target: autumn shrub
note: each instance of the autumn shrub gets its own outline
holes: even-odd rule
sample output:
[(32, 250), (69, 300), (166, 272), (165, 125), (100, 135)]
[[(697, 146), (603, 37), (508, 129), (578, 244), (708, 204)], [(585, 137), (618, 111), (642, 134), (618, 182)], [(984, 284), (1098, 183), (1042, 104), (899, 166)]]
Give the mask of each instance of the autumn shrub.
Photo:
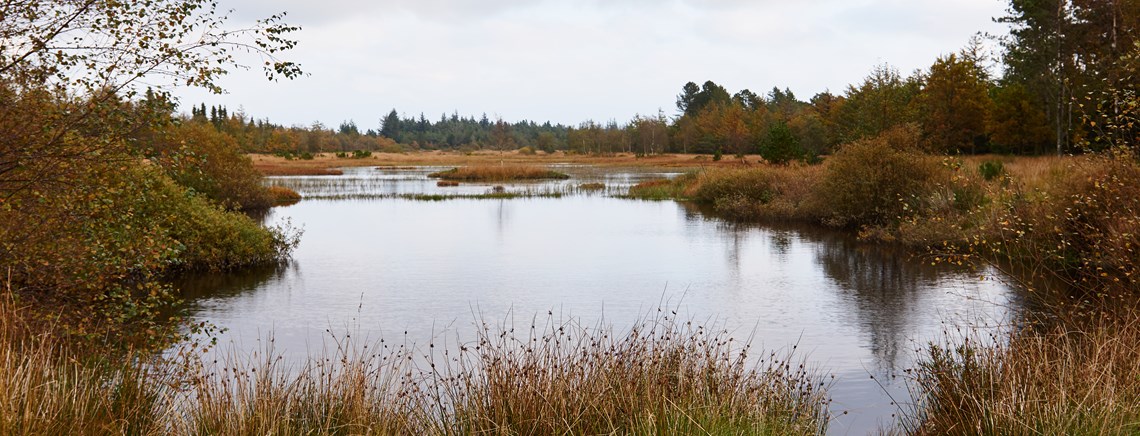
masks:
[(1078, 292), (1080, 298), (1103, 297), (1130, 298), (1136, 294), (1140, 248), (1140, 165), (1131, 153), (1121, 153), (1084, 157), (1073, 160), (1063, 175), (1059, 174), (1047, 179), (1043, 192), (1014, 198), (1000, 218), (1000, 238), (980, 244), (979, 249), (988, 249), (1003, 257), (1019, 262), (1037, 266), (1039, 273), (1066, 285), (1069, 290)]
[(676, 200), (681, 200), (688, 199), (691, 192), (685, 192), (690, 190), (698, 177), (698, 173), (691, 173), (684, 174), (673, 179), (662, 179), (650, 180), (636, 184), (629, 189), (627, 197), (636, 199), (653, 201)]
[(824, 214), (823, 221), (827, 224), (840, 227), (893, 226), (903, 218), (926, 207), (928, 199), (933, 191), (935, 178), (940, 168), (936, 159), (917, 150), (918, 137), (915, 133), (893, 129), (876, 138), (862, 140), (843, 146), (825, 163), (823, 173), (814, 193), (813, 201)]
[[(915, 375), (918, 403), (902, 424), (913, 434), (1122, 434), (1134, 432), (1140, 419), (1140, 320), (1137, 301), (1138, 232), (1140, 228), (1140, 165), (1131, 153), (1119, 152), (1054, 161), (1051, 166), (1064, 166), (1061, 172), (1040, 168), (1011, 175), (1010, 195), (999, 199), (993, 220), (995, 234), (980, 230), (968, 244), (953, 252), (953, 260), (978, 260), (1006, 271), (1035, 309), (1005, 335), (988, 338), (966, 337), (927, 346)], [(1031, 185), (1025, 186), (1019, 175), (1030, 174)]]
[(297, 235), (287, 236), (284, 231), (264, 228), (242, 214), (224, 211), (202, 196), (189, 192), (153, 166), (124, 158), (74, 169), (71, 184), (44, 189), (22, 191), (8, 198), (0, 212), (0, 219), (8, 224), (0, 228), (0, 261), (20, 297), (44, 318), (79, 336), (94, 339), (109, 334), (129, 336), (137, 334), (140, 341), (160, 340), (177, 327), (163, 323), (163, 309), (176, 299), (173, 290), (159, 280), (167, 274), (187, 270), (217, 271), (278, 261), (291, 251)]
[(167, 175), (177, 183), (205, 196), (226, 208), (235, 209), (258, 209), (270, 207), (273, 203), (273, 197), (261, 183), (262, 175), (254, 168), (251, 160), (241, 152), (236, 140), (231, 136), (216, 129), (211, 125), (203, 122), (188, 122), (178, 125), (167, 126), (142, 146), (144, 154), (165, 171)]
[(717, 212), (736, 219), (746, 219), (752, 217), (757, 207), (770, 202), (777, 194), (772, 187), (771, 176), (767, 171), (750, 169), (739, 169), (735, 170), (714, 170), (701, 173), (692, 200), (712, 205)]

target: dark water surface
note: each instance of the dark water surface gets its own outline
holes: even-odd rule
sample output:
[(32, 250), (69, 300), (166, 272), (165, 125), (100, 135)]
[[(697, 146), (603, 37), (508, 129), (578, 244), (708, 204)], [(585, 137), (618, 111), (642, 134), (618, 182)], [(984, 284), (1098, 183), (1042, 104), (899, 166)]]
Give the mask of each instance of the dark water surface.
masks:
[[(892, 423), (893, 401), (910, 402), (901, 372), (913, 364), (915, 348), (939, 336), (947, 324), (964, 321), (1003, 325), (1020, 304), (1013, 291), (995, 279), (979, 280), (980, 273), (933, 266), (893, 248), (861, 243), (842, 233), (818, 228), (732, 224), (676, 202), (649, 202), (613, 198), (631, 184), (669, 174), (635, 170), (562, 167), (575, 178), (569, 181), (505, 186), (511, 192), (566, 193), (560, 198), (422, 200), (399, 199), (395, 194), (486, 193), (491, 185), (439, 188), (424, 176), (435, 169), (395, 170), (347, 169), (342, 177), (274, 177), (270, 182), (294, 187), (309, 198), (294, 206), (274, 210), (266, 219), (270, 225), (286, 219), (305, 230), (302, 242), (289, 266), (230, 275), (189, 278), (182, 285), (191, 297), (194, 317), (228, 329), (219, 340), (240, 350), (264, 346), (259, 340), (274, 335), (276, 351), (298, 361), (324, 348), (328, 329), (380, 338), (407, 338), (420, 344), (446, 337), (472, 337), (477, 316), (493, 321), (513, 316), (528, 323), (535, 314), (578, 318), (588, 325), (603, 319), (621, 331), (664, 302), (683, 318), (721, 320), (739, 338), (754, 337), (755, 348), (785, 350), (798, 343), (797, 354), (834, 376), (831, 434), (865, 434)], [(605, 191), (586, 193), (575, 190), (580, 183), (606, 182)]]

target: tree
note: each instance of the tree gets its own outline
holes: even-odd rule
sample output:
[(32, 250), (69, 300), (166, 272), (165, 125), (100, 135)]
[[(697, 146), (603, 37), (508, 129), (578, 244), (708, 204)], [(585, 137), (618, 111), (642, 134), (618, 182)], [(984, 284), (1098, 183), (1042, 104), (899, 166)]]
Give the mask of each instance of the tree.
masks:
[(696, 107), (697, 96), (700, 91), (698, 85), (693, 82), (687, 82), (682, 88), (682, 93), (677, 98), (676, 105), (681, 114), (684, 115), (693, 116), (700, 109)]
[(991, 140), (998, 151), (1009, 153), (1034, 154), (1044, 153), (1052, 138), (1045, 112), (1023, 84), (1011, 83), (996, 88), (993, 93), (994, 106), (987, 127)]
[(976, 154), (978, 145), (985, 145), (986, 121), (992, 105), (989, 95), (989, 85), (981, 72), (981, 65), (954, 54), (940, 58), (932, 65), (916, 101), (922, 114), (919, 121), (922, 127), (925, 141), (931, 150), (937, 152), (955, 152), (965, 149)]
[(769, 128), (766, 135), (763, 140), (760, 149), (760, 153), (763, 158), (768, 161), (775, 164), (783, 164), (794, 160), (803, 158), (805, 153), (801, 146), (799, 141), (787, 124), (783, 121), (775, 121)]
[(717, 104), (726, 104), (731, 102), (732, 98), (726, 89), (712, 81), (706, 81), (699, 89), (694, 82), (689, 82), (684, 85), (682, 91), (677, 100), (677, 107), (682, 112), (682, 116), (695, 116), (710, 105)]
[(874, 137), (891, 128), (912, 121), (911, 103), (919, 88), (917, 80), (904, 80), (896, 69), (886, 64), (882, 64), (875, 67), (859, 86), (849, 86), (844, 97), (845, 103), (841, 106), (838, 116), (841, 142), (852, 142), (859, 139)]
[(504, 153), (508, 150), (512, 150), (516, 148), (511, 126), (509, 123), (505, 123), (501, 118), (498, 118), (492, 127), (491, 134), (491, 142), (493, 147), (500, 152), (501, 165), (504, 163), (502, 159)]
[(394, 108), (381, 122), (381, 126), (380, 135), (391, 139), (399, 141), (399, 136), (401, 132), (401, 121), (398, 114)]
[[(216, 4), (208, 0), (103, 1), (99, 0), (29, 0), (5, 3), (0, 18), (0, 84), (4, 89), (4, 108), (15, 109), (23, 105), (39, 106), (35, 111), (21, 110), (3, 112), (0, 129), (6, 139), (0, 147), (0, 196), (9, 196), (37, 183), (66, 179), (67, 162), (79, 162), (99, 153), (108, 156), (133, 132), (156, 120), (124, 103), (138, 96), (138, 84), (144, 82), (153, 86), (189, 85), (221, 92), (217, 80), (227, 72), (226, 67), (238, 66), (234, 51), (249, 51), (263, 56), (264, 72), (269, 79), (297, 77), (302, 72), (297, 64), (277, 59), (276, 55), (297, 45), (287, 34), (300, 29), (280, 22), (284, 14), (271, 16), (246, 29), (224, 29), (226, 17), (217, 13)], [(99, 140), (72, 143), (79, 131), (98, 132)]]

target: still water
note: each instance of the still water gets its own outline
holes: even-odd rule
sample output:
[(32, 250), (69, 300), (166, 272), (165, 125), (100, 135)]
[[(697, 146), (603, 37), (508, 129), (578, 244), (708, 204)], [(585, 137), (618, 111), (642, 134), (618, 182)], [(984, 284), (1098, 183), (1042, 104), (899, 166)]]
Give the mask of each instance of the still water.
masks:
[[(633, 169), (606, 169), (568, 166), (558, 169), (574, 176), (570, 181), (505, 185), (507, 192), (562, 193), (558, 198), (411, 200), (402, 194), (481, 194), (494, 187), (468, 183), (457, 188), (440, 188), (425, 175), (439, 168), (392, 169), (348, 168), (342, 177), (274, 177), (269, 182), (295, 188), (307, 199), (291, 207), (274, 209), (265, 219), (269, 225), (289, 221), (305, 233), (290, 265), (233, 275), (190, 278), (182, 284), (191, 297), (193, 316), (227, 329), (218, 340), (239, 350), (259, 348), (272, 334), (276, 351), (297, 362), (322, 349), (331, 331), (410, 340), (420, 344), (457, 336), (471, 339), (477, 319), (500, 321), (514, 316), (527, 323), (535, 314), (577, 318), (586, 326), (603, 320), (620, 331), (662, 305), (678, 311), (680, 318), (721, 321), (739, 338), (753, 337), (753, 347), (786, 351), (792, 347), (813, 366), (834, 375), (831, 434), (865, 434), (893, 423), (894, 401), (909, 402), (903, 370), (913, 365), (916, 347), (939, 338), (947, 325), (964, 322), (993, 326), (1005, 324), (1020, 305), (1014, 292), (990, 273), (936, 267), (895, 248), (857, 242), (845, 234), (820, 228), (733, 224), (681, 203), (636, 201), (614, 197), (636, 182), (675, 174)], [(576, 186), (594, 181), (608, 185), (601, 191), (579, 191)]]

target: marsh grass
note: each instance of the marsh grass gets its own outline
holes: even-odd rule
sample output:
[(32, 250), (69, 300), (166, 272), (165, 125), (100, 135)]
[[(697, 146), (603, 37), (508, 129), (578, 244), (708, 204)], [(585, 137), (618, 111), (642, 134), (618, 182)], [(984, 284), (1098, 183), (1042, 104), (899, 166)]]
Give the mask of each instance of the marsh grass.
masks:
[(464, 166), (429, 174), (428, 177), (454, 181), (485, 182), (502, 182), (528, 180), (559, 180), (570, 179), (568, 175), (537, 166), (517, 165), (502, 165), (498, 166), (488, 165), (481, 165), (477, 166)]
[(528, 325), (480, 323), (473, 340), (415, 346), (406, 342), (358, 341), (347, 335), (331, 340), (329, 348), (303, 362), (291, 363), (274, 351), (272, 338), (267, 349), (248, 354), (209, 352), (194, 344), (164, 360), (81, 352), (44, 330), (23, 325), (11, 299), (0, 305), (0, 433), (15, 435), (65, 434), (218, 435), (409, 434), (816, 434), (826, 430), (828, 401), (822, 377), (789, 352), (751, 356), (749, 343), (735, 340), (718, 323), (679, 322), (667, 309), (645, 317), (624, 333), (606, 325), (587, 327), (551, 316), (542, 324), (536, 316)]
[(295, 204), (301, 200), (302, 196), (294, 190), (283, 186), (274, 185), (267, 187), (268, 192), (274, 206), (279, 206)]
[(1136, 434), (1140, 429), (1140, 320), (1135, 312), (1123, 317), (1108, 317), (1077, 328), (1071, 325), (1033, 326), (1034, 331), (1015, 332), (1006, 337), (994, 337), (984, 341), (968, 336), (930, 345), (915, 376), (916, 398), (922, 399), (916, 407), (909, 411), (901, 427), (911, 434)]
[(8, 292), (0, 297), (0, 434), (14, 435), (83, 434), (161, 434), (161, 403), (165, 390), (165, 378), (136, 363), (136, 356), (130, 353), (112, 358), (77, 347), (56, 331), (53, 326), (38, 320), (28, 320), (23, 307)]
[(453, 430), (459, 433), (566, 434), (821, 434), (827, 425), (827, 399), (822, 378), (789, 353), (761, 355), (758, 360), (749, 356), (750, 344), (734, 340), (721, 325), (679, 321), (666, 309), (644, 318), (624, 334), (603, 326), (589, 328), (549, 318), (544, 326), (533, 322), (529, 329), (483, 324), (477, 343), (467, 346), (468, 353), (458, 359), (458, 374), (444, 374), (444, 378), (456, 380), (444, 393), (454, 407)]

